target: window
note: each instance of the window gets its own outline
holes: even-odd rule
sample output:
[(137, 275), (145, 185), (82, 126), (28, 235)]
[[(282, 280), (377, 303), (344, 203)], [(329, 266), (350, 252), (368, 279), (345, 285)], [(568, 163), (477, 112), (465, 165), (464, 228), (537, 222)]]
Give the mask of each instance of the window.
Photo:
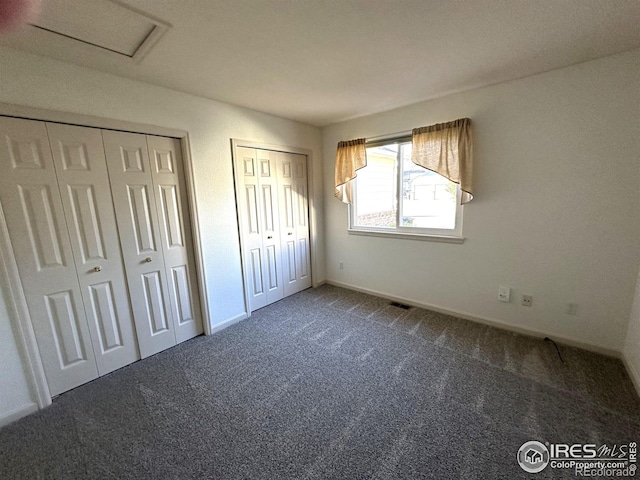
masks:
[(350, 209), (350, 231), (358, 233), (378, 233), (451, 237), (461, 237), (462, 209), (460, 205), (460, 189), (457, 184), (436, 173), (415, 164), (411, 160), (412, 144), (410, 138), (369, 146), (367, 150), (367, 166), (358, 170), (354, 185), (354, 199)]

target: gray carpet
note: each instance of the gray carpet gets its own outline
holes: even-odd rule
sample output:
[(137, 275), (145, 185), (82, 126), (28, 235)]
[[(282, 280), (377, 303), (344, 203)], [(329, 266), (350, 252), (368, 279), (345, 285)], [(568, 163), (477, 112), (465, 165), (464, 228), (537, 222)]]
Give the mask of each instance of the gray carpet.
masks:
[(305, 291), (256, 312), (251, 318), (210, 337), (200, 337), (57, 397), (52, 406), (0, 430), (0, 479), (411, 479), (415, 478), (454, 479), (576, 478), (569, 472), (548, 469), (537, 475), (526, 474), (516, 463), (517, 449), (526, 441), (617, 443), (640, 440), (640, 403), (620, 361), (561, 345), (564, 365), (552, 344), (417, 308), (408, 311), (388, 305), (386, 300), (330, 286)]

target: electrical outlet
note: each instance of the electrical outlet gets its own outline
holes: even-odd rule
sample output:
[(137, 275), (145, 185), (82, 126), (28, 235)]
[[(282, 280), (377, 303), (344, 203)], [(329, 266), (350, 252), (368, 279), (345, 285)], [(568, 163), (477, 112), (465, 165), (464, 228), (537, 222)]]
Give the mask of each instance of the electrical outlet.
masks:
[(565, 312), (567, 315), (571, 315), (573, 316), (577, 315), (578, 305), (579, 304), (573, 303), (568, 303), (566, 307)]
[(339, 268), (340, 270), (344, 270), (344, 263), (342, 262), (339, 263)]
[(524, 306), (530, 307), (532, 304), (532, 296), (530, 295), (522, 295), (521, 305)]
[(499, 289), (498, 296), (498, 300), (504, 302), (510, 302), (510, 300), (511, 288), (509, 287), (500, 286)]

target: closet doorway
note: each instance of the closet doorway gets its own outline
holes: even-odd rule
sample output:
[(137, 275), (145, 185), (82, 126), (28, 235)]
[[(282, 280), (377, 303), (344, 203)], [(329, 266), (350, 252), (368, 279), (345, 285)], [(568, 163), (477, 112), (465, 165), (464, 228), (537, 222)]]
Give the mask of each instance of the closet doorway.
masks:
[(208, 314), (203, 297), (204, 285), (191, 185), (193, 180), (185, 141), (187, 133), (77, 115), (0, 105), (0, 132), (5, 140), (0, 148), (0, 195), (19, 276), (11, 281), (19, 285), (17, 302), (25, 305), (28, 317), (18, 319), (37, 351), (28, 351), (31, 362), (43, 367), (44, 375), (32, 380), (53, 396), (202, 333), (210, 333)]
[(232, 144), (237, 208), (246, 303), (248, 314), (267, 305), (312, 286), (311, 266), (312, 250), (312, 240), (310, 224), (309, 155), (300, 150), (267, 146), (234, 140)]

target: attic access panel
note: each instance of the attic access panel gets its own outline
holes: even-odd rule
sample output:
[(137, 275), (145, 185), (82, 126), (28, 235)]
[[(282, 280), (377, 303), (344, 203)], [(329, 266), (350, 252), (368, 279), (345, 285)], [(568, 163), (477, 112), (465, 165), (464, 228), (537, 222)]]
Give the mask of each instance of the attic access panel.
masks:
[(79, 43), (89, 48), (98, 49), (137, 61), (143, 56), (168, 28), (168, 24), (155, 19), (146, 14), (113, 0), (47, 0), (43, 5), (41, 16), (30, 26), (41, 31), (39, 37), (51, 37), (59, 45), (72, 44), (76, 48)]

